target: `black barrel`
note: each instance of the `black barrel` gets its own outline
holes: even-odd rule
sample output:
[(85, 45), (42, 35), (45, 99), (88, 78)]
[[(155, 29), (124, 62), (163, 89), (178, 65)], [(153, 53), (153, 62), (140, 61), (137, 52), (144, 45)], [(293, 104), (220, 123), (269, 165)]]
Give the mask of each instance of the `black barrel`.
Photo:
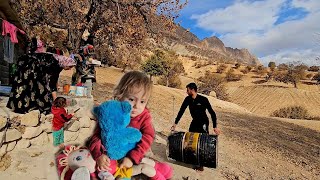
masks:
[(217, 144), (218, 146), (218, 140), (216, 135), (212, 135), (199, 133), (187, 132), (177, 132), (172, 134), (168, 138), (168, 157), (177, 161), (182, 162), (189, 164), (198, 165), (212, 168), (216, 168), (218, 163), (217, 155), (218, 151)]

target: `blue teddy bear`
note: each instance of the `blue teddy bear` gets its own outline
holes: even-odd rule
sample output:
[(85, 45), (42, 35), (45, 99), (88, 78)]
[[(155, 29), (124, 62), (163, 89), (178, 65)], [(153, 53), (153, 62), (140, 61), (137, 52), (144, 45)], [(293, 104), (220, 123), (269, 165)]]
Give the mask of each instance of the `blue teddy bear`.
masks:
[(102, 143), (105, 147), (107, 151), (108, 155), (111, 159), (118, 160), (126, 156), (127, 153), (135, 147), (137, 143), (141, 140), (142, 136), (141, 132), (137, 128), (128, 127), (130, 120), (131, 105), (125, 101), (122, 102), (114, 100), (110, 100), (105, 102), (98, 106), (93, 109), (93, 113), (94, 113), (98, 121), (99, 125), (101, 129), (101, 137)]

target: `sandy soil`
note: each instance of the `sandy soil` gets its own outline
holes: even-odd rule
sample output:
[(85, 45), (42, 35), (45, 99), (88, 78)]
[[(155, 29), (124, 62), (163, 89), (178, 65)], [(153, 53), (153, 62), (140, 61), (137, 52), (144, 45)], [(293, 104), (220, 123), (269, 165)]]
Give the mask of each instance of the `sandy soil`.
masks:
[[(308, 121), (304, 127), (302, 122), (298, 125), (288, 120), (258, 116), (235, 104), (218, 100), (212, 97), (208, 98), (216, 111), (218, 118), (218, 124), (223, 133), (219, 136), (218, 155), (219, 161), (217, 169), (205, 168), (205, 172), (199, 173), (195, 172), (190, 165), (167, 160), (166, 155), (166, 139), (169, 134), (169, 129), (177, 112), (179, 107), (185, 96), (185, 90), (174, 89), (156, 85), (153, 92), (149, 105), (153, 118), (153, 122), (157, 134), (156, 139), (152, 147), (155, 159), (169, 162), (174, 169), (174, 180), (179, 180), (246, 179), (317, 179), (320, 175), (320, 133), (320, 128), (318, 122)], [(46, 179), (50, 180), (57, 179), (53, 155), (55, 151), (51, 144), (41, 147), (37, 147), (10, 152), (11, 160), (11, 166), (5, 171), (0, 173), (0, 179), (28, 179), (32, 180), (37, 179)], [(122, 74), (119, 69), (111, 68), (97, 68), (97, 75), (98, 82), (94, 90), (94, 96), (97, 101), (103, 101), (111, 96), (112, 86), (117, 83)], [(178, 126), (178, 130), (187, 131), (191, 119), (188, 109)], [(71, 72), (64, 72), (64, 76), (70, 76)]]

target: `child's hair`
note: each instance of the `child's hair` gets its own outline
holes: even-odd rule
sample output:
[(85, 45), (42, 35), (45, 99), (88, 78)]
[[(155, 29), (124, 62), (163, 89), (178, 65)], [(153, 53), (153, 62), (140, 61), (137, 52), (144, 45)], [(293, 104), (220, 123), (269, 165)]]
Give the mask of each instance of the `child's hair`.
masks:
[(62, 97), (58, 97), (54, 100), (53, 105), (54, 107), (58, 107), (63, 108), (61, 107), (66, 107), (67, 103), (66, 102), (66, 98)]
[(138, 71), (130, 71), (123, 76), (118, 84), (115, 88), (113, 92), (113, 95), (116, 100), (120, 100), (124, 98), (128, 94), (133, 92), (134, 88), (144, 88), (145, 92), (144, 96), (145, 95), (147, 94), (149, 95), (152, 89), (152, 82), (146, 74)]

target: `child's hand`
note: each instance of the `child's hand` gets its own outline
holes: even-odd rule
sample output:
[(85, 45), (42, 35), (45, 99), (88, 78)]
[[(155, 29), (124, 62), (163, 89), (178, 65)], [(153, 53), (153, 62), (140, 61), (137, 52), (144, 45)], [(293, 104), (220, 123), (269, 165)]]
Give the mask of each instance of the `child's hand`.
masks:
[(127, 168), (131, 168), (133, 165), (133, 163), (130, 158), (125, 157), (119, 167), (121, 168), (126, 167)]
[(100, 171), (108, 171), (112, 169), (109, 167), (110, 165), (110, 159), (107, 155), (103, 154), (96, 160), (97, 165), (97, 169)]

